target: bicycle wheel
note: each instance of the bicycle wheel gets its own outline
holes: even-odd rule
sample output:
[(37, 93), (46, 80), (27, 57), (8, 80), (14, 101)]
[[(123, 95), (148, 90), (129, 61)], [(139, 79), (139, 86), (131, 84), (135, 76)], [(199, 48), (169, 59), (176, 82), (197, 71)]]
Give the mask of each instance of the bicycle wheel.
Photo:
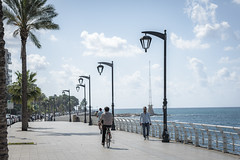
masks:
[(106, 137), (106, 144), (107, 148), (110, 148), (110, 132), (107, 132)]

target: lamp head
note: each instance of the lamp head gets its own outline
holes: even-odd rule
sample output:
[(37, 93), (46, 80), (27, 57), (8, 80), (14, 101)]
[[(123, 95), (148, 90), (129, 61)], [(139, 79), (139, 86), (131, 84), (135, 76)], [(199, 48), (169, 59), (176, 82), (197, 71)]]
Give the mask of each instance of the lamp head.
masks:
[(76, 88), (76, 89), (78, 93), (80, 89), (80, 85), (77, 85)]
[(101, 75), (102, 71), (103, 73), (104, 66), (101, 64), (97, 66), (97, 69), (100, 75)]
[(148, 36), (145, 34), (140, 40), (142, 47), (145, 51), (146, 53), (147, 51), (147, 50), (150, 46), (152, 38), (149, 36)]
[(79, 84), (82, 84), (83, 82), (83, 78), (80, 77), (79, 80)]

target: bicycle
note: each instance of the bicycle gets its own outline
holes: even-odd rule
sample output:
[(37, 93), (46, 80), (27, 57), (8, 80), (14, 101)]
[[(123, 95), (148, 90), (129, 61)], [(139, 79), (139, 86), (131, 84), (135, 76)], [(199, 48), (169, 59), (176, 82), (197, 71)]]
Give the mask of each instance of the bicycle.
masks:
[(110, 127), (107, 127), (106, 131), (105, 140), (105, 141), (107, 148), (110, 148), (110, 144), (112, 136), (111, 135)]

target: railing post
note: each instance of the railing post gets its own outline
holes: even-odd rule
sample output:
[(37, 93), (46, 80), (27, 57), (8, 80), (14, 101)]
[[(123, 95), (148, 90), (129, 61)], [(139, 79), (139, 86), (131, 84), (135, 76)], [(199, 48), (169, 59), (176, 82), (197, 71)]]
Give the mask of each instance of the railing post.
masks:
[(175, 122), (172, 122), (173, 127), (174, 129), (175, 137), (175, 141), (178, 142), (179, 142), (179, 132)]
[(222, 128), (218, 127), (215, 127), (219, 129), (219, 130), (222, 135), (223, 144), (223, 148), (222, 152), (225, 153), (227, 152), (227, 137)]
[(216, 148), (218, 148), (218, 134), (219, 133), (215, 132), (216, 138)]
[(128, 133), (129, 131), (129, 127), (130, 123), (129, 125), (129, 119), (126, 119), (127, 131)]
[[(238, 129), (234, 127), (232, 128), (237, 132), (239, 139), (240, 142), (240, 129), (238, 127)], [(234, 151), (235, 149), (235, 144), (234, 146)]]
[(134, 121), (130, 120), (131, 126), (131, 131), (133, 134), (133, 122)]
[(115, 120), (116, 130), (118, 130), (118, 118), (115, 118)]
[[(208, 149), (212, 149), (212, 138), (211, 133), (208, 128), (207, 126), (203, 125), (201, 126), (206, 130), (208, 138)], [(203, 134), (203, 136), (204, 136), (204, 135)]]
[(138, 125), (137, 121), (135, 121), (136, 127), (136, 133), (138, 133), (138, 129), (139, 123)]
[(198, 131), (194, 124), (190, 124), (190, 127), (191, 125), (193, 129), (195, 134), (195, 144), (193, 144), (197, 147), (199, 147), (199, 136)]
[(235, 141), (234, 136), (231, 132), (230, 134), (232, 139), (232, 150), (234, 153), (235, 149)]
[[(184, 124), (180, 124), (181, 127), (184, 133), (184, 143), (186, 144), (188, 140), (187, 139), (187, 132), (185, 127)], [(182, 136), (181, 135), (181, 137), (182, 137)]]

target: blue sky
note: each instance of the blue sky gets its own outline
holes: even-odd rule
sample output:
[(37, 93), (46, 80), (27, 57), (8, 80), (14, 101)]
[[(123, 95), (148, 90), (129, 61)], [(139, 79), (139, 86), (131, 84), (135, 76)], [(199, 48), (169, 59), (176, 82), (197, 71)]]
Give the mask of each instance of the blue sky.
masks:
[[(28, 69), (37, 73), (37, 84), (47, 96), (55, 94), (60, 95), (64, 89), (71, 89), (71, 94), (82, 100), (83, 93), (75, 90), (79, 75), (91, 75), (92, 83), (92, 104), (94, 108), (107, 106), (111, 106), (111, 67), (105, 67), (103, 74), (99, 75), (96, 68), (99, 61), (114, 62), (115, 102), (116, 108), (140, 108), (148, 104), (148, 65), (151, 60), (152, 84), (152, 100), (154, 107), (161, 107), (163, 99), (163, 40), (153, 37), (151, 46), (146, 54), (142, 48), (139, 40), (143, 35), (141, 31), (154, 31), (163, 32), (167, 29), (167, 91), (168, 107), (240, 107), (240, 22), (238, 17), (240, 13), (240, 0), (217, 1), (213, 0), (172, 0), (168, 1), (162, 0), (141, 0), (135, 1), (123, 0), (119, 1), (115, 0), (91, 0), (87, 1), (65, 0), (49, 0), (48, 3), (53, 4), (59, 14), (53, 21), (61, 26), (59, 31), (35, 31), (43, 47), (38, 50), (29, 40), (27, 45)], [(5, 35), (6, 47), (12, 54), (13, 63), (11, 67), (13, 71), (21, 70), (20, 49), (20, 39), (12, 37), (13, 27), (5, 26)], [(13, 74), (13, 82), (17, 76)]]

